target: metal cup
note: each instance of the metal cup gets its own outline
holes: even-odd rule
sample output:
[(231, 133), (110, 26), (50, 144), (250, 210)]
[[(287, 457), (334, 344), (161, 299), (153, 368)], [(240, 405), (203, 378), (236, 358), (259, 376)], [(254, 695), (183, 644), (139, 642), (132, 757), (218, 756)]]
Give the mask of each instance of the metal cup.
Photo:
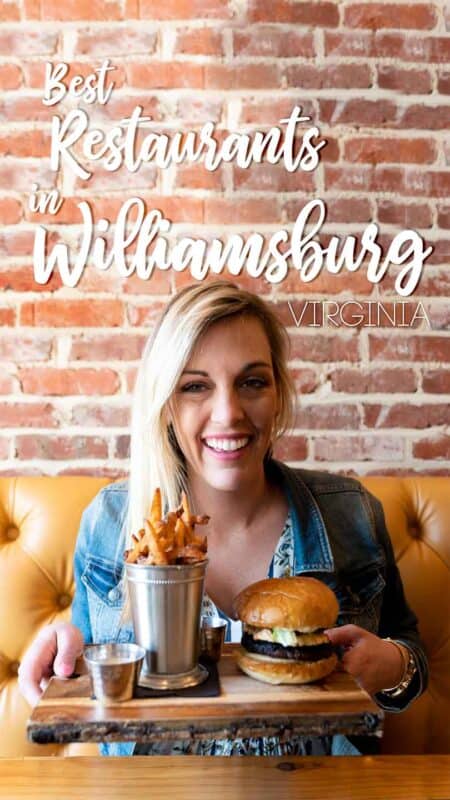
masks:
[(208, 672), (198, 663), (200, 624), (204, 583), (207, 560), (190, 565), (167, 565), (162, 566), (131, 564), (125, 564), (128, 583), (132, 618), (136, 642), (144, 648), (146, 652), (139, 683), (154, 688), (182, 688), (200, 683), (207, 678)]
[(110, 705), (132, 699), (134, 691), (145, 655), (145, 650), (136, 644), (120, 643), (111, 643), (87, 646), (84, 651), (84, 657), (88, 667), (94, 694), (98, 702), (104, 705)]
[(200, 640), (200, 645), (201, 655), (205, 656), (213, 661), (218, 662), (221, 657), (227, 626), (227, 622), (220, 617), (213, 617), (203, 616), (202, 621)]

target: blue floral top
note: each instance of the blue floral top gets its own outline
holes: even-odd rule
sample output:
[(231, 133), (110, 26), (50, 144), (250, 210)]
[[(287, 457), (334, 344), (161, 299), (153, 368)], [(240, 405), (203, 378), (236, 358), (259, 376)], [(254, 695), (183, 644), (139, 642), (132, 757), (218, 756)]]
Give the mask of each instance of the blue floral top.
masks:
[[(186, 754), (228, 756), (235, 755), (269, 755), (273, 756), (292, 755), (322, 755), (331, 753), (331, 736), (321, 739), (296, 736), (291, 738), (286, 742), (281, 742), (278, 737), (267, 737), (214, 740), (186, 741), (136, 745), (133, 755), (151, 755)], [(269, 577), (285, 577), (293, 574), (293, 531), (290, 513), (289, 512), (269, 569)], [(204, 595), (202, 612), (204, 616), (220, 616), (228, 621), (226, 641), (241, 641), (241, 623), (233, 621), (218, 608), (209, 597)]]

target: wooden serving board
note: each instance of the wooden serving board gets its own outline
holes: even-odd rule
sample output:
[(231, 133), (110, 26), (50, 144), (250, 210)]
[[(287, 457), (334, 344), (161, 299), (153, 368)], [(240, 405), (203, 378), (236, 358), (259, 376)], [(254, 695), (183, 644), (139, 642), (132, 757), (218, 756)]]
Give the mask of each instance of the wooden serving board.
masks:
[(53, 677), (30, 718), (27, 729), (29, 740), (38, 743), (98, 742), (127, 741), (151, 742), (172, 739), (234, 738), (277, 735), (287, 740), (293, 734), (316, 736), (334, 734), (381, 735), (383, 712), (346, 672), (337, 670), (319, 683), (293, 686), (284, 685), (275, 686), (257, 681), (243, 674), (237, 667), (234, 655), (237, 645), (226, 645), (219, 666), (221, 693), (218, 697), (166, 697), (135, 699), (104, 708), (90, 698), (91, 690), (88, 674), (66, 679)]

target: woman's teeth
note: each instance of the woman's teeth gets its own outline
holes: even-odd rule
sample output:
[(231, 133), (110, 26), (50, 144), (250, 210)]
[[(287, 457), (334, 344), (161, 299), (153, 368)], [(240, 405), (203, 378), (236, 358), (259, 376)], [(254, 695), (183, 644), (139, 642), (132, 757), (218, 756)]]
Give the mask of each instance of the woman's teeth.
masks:
[(241, 449), (247, 445), (249, 441), (250, 437), (245, 437), (233, 440), (227, 439), (222, 440), (220, 439), (205, 439), (205, 444), (210, 448), (219, 451), (224, 451), (228, 452), (235, 451)]

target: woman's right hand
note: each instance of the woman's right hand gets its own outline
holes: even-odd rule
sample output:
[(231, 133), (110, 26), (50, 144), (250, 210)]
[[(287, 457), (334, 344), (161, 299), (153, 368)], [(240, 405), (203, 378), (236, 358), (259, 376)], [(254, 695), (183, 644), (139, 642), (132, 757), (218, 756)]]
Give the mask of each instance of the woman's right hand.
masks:
[(18, 671), (18, 680), (20, 692), (32, 707), (37, 704), (50, 677), (54, 674), (60, 677), (69, 677), (74, 671), (76, 659), (82, 654), (84, 645), (83, 635), (79, 629), (70, 623), (54, 623), (43, 627), (24, 655)]

